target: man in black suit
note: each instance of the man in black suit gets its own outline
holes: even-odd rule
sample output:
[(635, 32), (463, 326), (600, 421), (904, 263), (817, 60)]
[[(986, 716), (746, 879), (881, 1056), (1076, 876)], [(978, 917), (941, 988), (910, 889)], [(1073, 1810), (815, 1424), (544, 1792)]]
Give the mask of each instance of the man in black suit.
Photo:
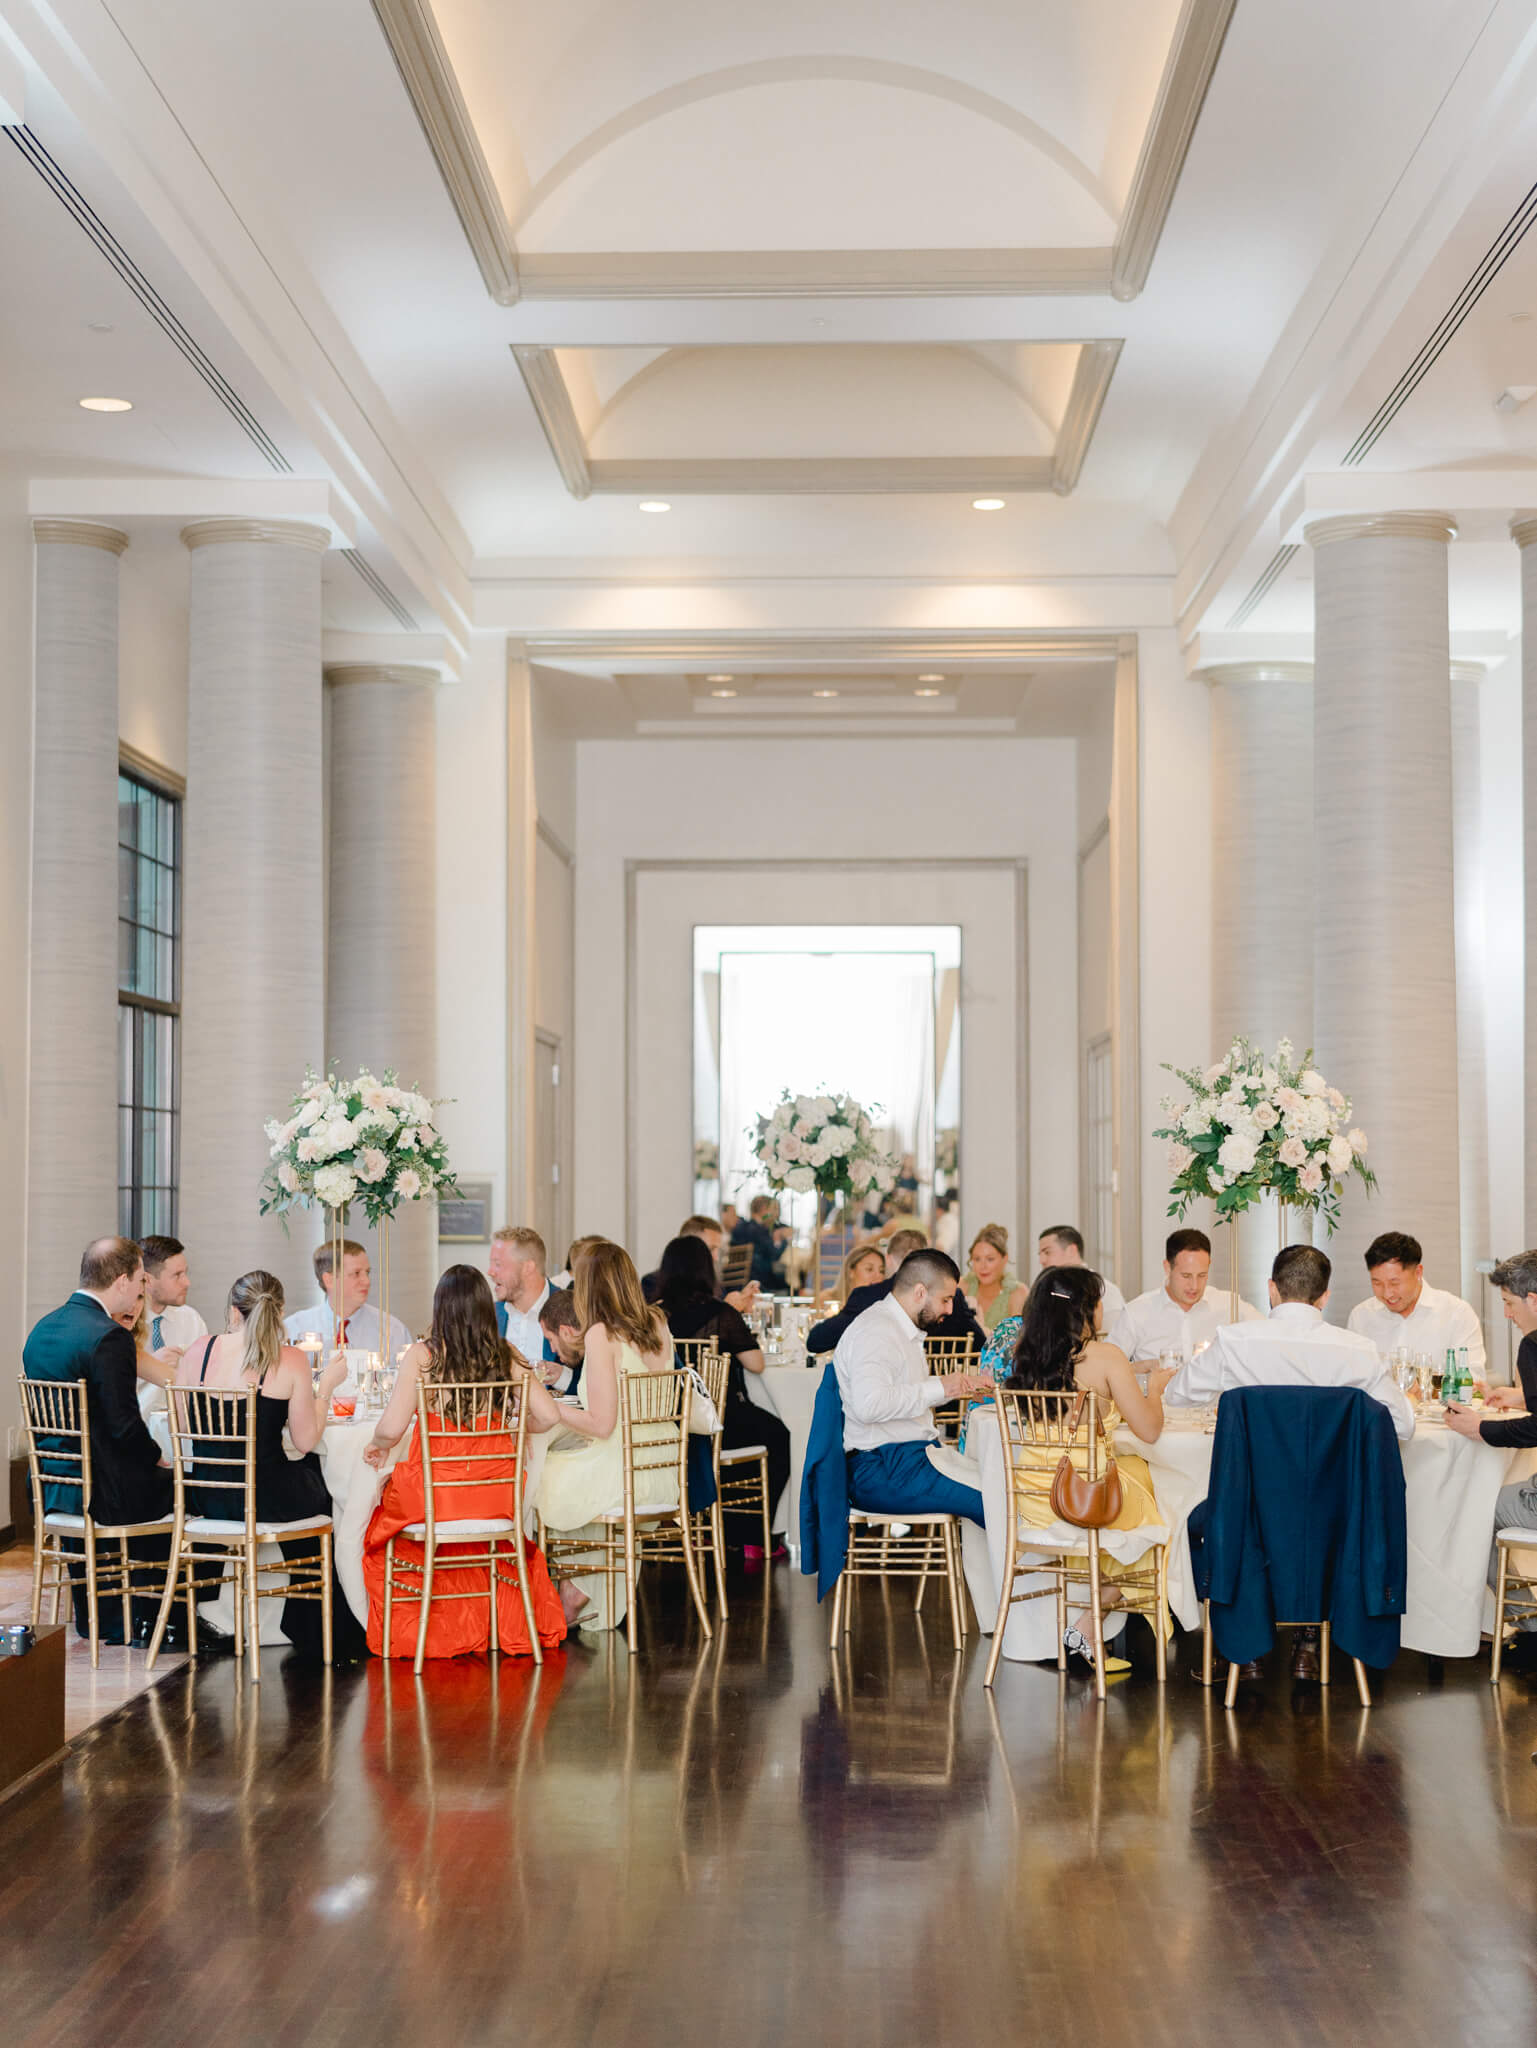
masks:
[[(172, 1474), (144, 1423), (138, 1406), (136, 1353), (132, 1333), (114, 1318), (137, 1310), (146, 1285), (140, 1249), (132, 1240), (111, 1236), (93, 1242), (82, 1256), (79, 1287), (64, 1305), (42, 1318), (26, 1340), (22, 1368), (29, 1379), (86, 1382), (93, 1486), (87, 1510), (95, 1522), (109, 1525), (158, 1520), (171, 1514)], [(163, 1538), (134, 1538), (129, 1555), (162, 1565), (161, 1571), (142, 1574), (147, 1594), (132, 1601), (136, 1635), (147, 1635), (157, 1613), (170, 1532)], [(51, 1483), (44, 1488), (45, 1507), (51, 1512), (80, 1513), (79, 1489)], [(121, 1643), (121, 1604), (108, 1598), (100, 1606), (100, 1640)], [(83, 1580), (75, 1577), (74, 1601), (77, 1632), (88, 1635), (88, 1610)]]
[[(892, 1291), (894, 1275), (909, 1253), (926, 1248), (927, 1241), (922, 1231), (909, 1229), (894, 1232), (886, 1250), (886, 1280), (854, 1289), (839, 1313), (810, 1328), (807, 1338), (807, 1354), (818, 1355), (832, 1352), (846, 1329), (860, 1315)], [(964, 1295), (957, 1290), (950, 1314), (934, 1326), (925, 1326), (925, 1335), (948, 1338), (971, 1337), (980, 1353), (986, 1339)]]

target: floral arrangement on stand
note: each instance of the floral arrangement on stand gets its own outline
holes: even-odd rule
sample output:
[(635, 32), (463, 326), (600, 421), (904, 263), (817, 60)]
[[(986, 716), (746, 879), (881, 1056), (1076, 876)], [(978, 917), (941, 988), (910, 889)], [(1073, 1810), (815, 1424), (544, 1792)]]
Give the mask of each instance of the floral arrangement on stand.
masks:
[(1353, 1173), (1370, 1193), (1377, 1183), (1365, 1160), (1367, 1137), (1359, 1128), (1348, 1128), (1351, 1101), (1311, 1066), (1311, 1050), (1297, 1060), (1291, 1040), (1283, 1038), (1268, 1056), (1239, 1036), (1221, 1061), (1204, 1071), (1168, 1068), (1190, 1093), (1188, 1102), (1162, 1099), (1165, 1125), (1153, 1134), (1170, 1141), (1171, 1192), (1169, 1216), (1183, 1216), (1193, 1200), (1211, 1198), (1219, 1221), (1233, 1221), (1269, 1193), (1286, 1207), (1322, 1215), (1331, 1235), (1338, 1224), (1344, 1180)]
[(772, 1112), (757, 1119), (753, 1150), (768, 1182), (777, 1191), (816, 1192), (813, 1252), (814, 1292), (819, 1313), (822, 1303), (821, 1262), (822, 1208), (823, 1200), (890, 1192), (896, 1182), (897, 1164), (877, 1140), (874, 1124), (865, 1109), (849, 1094), (792, 1095), (787, 1089)]

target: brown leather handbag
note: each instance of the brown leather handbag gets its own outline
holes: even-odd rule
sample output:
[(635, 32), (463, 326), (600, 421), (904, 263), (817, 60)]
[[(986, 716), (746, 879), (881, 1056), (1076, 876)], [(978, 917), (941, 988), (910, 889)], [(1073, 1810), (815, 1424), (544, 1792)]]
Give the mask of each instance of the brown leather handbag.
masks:
[[(1122, 1511), (1122, 1492), (1117, 1463), (1109, 1456), (1099, 1476), (1092, 1480), (1077, 1470), (1069, 1452), (1064, 1452), (1056, 1468), (1050, 1492), (1050, 1506), (1056, 1518), (1071, 1525), (1087, 1529), (1100, 1529), (1112, 1524)], [(1068, 1431), (1075, 1436), (1080, 1424), (1087, 1395), (1080, 1393), (1070, 1414)], [(1095, 1430), (1103, 1440), (1103, 1425), (1096, 1411)]]

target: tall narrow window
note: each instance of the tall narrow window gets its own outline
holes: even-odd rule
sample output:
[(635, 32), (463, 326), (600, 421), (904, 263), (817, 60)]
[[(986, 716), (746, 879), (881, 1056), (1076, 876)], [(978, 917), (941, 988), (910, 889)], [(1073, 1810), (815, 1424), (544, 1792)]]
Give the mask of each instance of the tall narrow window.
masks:
[(1107, 1034), (1092, 1041), (1086, 1049), (1085, 1095), (1088, 1180), (1087, 1248), (1088, 1262), (1102, 1273), (1110, 1272), (1114, 1257), (1112, 1086), (1111, 1040)]
[(128, 1237), (176, 1233), (178, 1208), (181, 849), (181, 801), (138, 773), (122, 767), (118, 781), (119, 878), (118, 1023), (119, 1123), (119, 1231)]

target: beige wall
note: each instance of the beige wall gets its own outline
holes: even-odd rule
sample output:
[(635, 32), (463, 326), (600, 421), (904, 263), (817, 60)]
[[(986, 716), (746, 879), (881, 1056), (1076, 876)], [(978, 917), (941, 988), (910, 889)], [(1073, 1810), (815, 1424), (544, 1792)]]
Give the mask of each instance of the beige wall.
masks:
[[(12, 1283), (5, 1293), (0, 1349), (11, 1364), (0, 1376), (0, 1429), (10, 1432), (20, 1416), (14, 1376), (24, 1333), (24, 1291), (19, 1281), (26, 1268), (26, 1144), (28, 1085), (28, 988), (33, 676), (32, 628), (33, 554), (24, 478), (0, 470), (0, 709), (7, 741), (0, 753), (0, 958), (8, 962), (8, 997), (0, 1006), (0, 1239), (8, 1248)], [(8, 1519), (8, 1508), (0, 1500), (0, 1522)]]

